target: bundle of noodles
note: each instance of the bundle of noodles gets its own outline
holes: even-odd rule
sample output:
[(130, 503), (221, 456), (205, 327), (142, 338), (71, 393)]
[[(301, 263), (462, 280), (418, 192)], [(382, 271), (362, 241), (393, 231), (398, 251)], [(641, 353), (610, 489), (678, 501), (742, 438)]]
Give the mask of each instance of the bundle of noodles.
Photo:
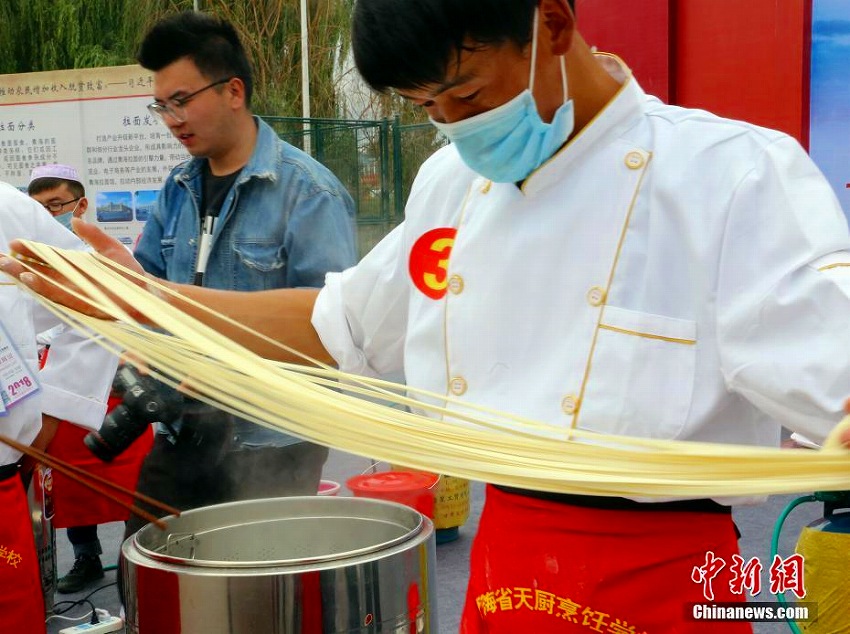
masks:
[[(654, 498), (756, 495), (850, 488), (850, 455), (842, 447), (815, 451), (794, 451), (723, 444), (656, 440), (599, 434), (577, 429), (554, 433), (549, 425), (379, 380), (349, 375), (304, 357), (305, 366), (274, 362), (256, 355), (162, 299), (163, 294), (174, 292), (161, 286), (153, 294), (131, 279), (137, 276), (96, 255), (26, 243), (29, 248), (76, 287), (74, 294), (114, 320), (103, 320), (86, 316), (37, 297), (66, 322), (90, 333), (115, 352), (127, 351), (155, 370), (157, 377), (200, 399), (259, 424), (284, 431), (327, 446), (409, 467), (516, 487), (566, 493)], [(107, 288), (127, 306), (150, 321), (157, 330), (141, 325), (99, 288)], [(297, 352), (275, 343), (298, 357)]]

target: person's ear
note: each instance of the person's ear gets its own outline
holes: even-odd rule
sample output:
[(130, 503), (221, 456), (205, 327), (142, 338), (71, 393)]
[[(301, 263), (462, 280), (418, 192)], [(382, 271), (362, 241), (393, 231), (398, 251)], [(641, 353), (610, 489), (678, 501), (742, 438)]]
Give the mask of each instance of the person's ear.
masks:
[(242, 79), (238, 77), (234, 77), (226, 84), (225, 88), (230, 99), (231, 107), (237, 109), (246, 105), (246, 96), (245, 85)]
[(85, 196), (80, 199), (74, 214), (75, 217), (82, 218), (84, 215), (88, 207), (88, 200)]
[(576, 28), (575, 18), (567, 0), (540, 0), (538, 7), (540, 22), (543, 29), (541, 33), (541, 40), (547, 39), (552, 55), (558, 56), (565, 55), (570, 49)]

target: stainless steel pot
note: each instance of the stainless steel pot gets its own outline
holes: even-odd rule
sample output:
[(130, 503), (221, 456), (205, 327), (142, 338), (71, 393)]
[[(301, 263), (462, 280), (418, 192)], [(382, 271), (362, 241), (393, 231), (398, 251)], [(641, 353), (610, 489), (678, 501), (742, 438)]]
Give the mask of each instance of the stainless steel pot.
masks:
[(123, 543), (127, 630), (133, 634), (299, 634), (389, 632), (402, 634), (439, 632), (436, 622), (435, 540), (432, 522), (416, 511), (400, 504), (370, 499), (314, 496), (253, 500), (200, 508), (166, 519), (166, 532), (150, 524)]

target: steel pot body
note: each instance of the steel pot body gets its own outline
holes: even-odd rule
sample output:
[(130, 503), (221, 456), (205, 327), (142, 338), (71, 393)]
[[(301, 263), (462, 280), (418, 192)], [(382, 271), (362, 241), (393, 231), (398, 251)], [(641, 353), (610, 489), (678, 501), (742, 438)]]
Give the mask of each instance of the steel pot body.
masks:
[(410, 634), (439, 633), (436, 621), (435, 539), (432, 522), (413, 509), (399, 504), (370, 499), (316, 496), (266, 499), (229, 503), (192, 510), (166, 519), (166, 532), (150, 524), (123, 543), (127, 630), (133, 634), (297, 634), (386, 632)]

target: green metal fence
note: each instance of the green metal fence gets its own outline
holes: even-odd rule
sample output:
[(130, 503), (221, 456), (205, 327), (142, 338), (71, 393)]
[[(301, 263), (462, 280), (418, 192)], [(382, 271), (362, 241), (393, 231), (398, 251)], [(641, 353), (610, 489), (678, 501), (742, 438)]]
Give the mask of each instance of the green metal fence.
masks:
[(405, 202), (415, 175), (424, 160), (446, 142), (431, 124), (401, 124), (398, 118), (377, 120), (308, 119), (285, 117), (263, 116), (264, 120), (275, 129), (281, 138), (295, 146), (304, 149), (334, 172), (351, 194), (356, 204), (358, 243), (361, 256), (402, 220)]

